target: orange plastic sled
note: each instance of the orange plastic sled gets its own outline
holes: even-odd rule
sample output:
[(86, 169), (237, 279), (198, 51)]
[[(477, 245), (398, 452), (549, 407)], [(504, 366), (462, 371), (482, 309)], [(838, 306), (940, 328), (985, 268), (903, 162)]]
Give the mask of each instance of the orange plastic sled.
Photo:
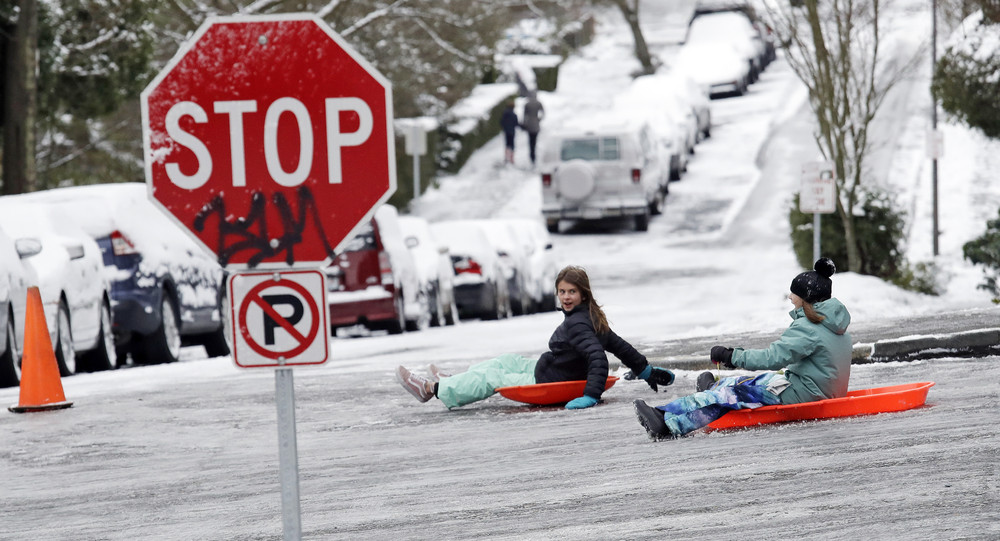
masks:
[[(568, 402), (583, 395), (586, 385), (586, 380), (569, 381), (497, 388), (495, 391), (508, 399), (534, 405), (550, 405)], [(619, 378), (614, 376), (609, 376), (606, 383), (605, 390), (613, 386)]]
[(850, 391), (846, 397), (796, 404), (765, 406), (756, 409), (734, 410), (708, 425), (711, 429), (735, 428), (790, 421), (823, 419), (909, 410), (924, 405), (929, 389), (936, 383), (932, 382), (920, 382), (899, 385)]

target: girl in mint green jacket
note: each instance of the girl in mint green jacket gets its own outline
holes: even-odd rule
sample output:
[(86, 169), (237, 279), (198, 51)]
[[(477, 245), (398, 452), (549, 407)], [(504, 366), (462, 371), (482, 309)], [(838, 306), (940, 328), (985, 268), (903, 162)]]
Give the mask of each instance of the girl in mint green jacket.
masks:
[(653, 438), (668, 438), (683, 435), (709, 424), (730, 410), (754, 408), (764, 405), (800, 403), (847, 396), (852, 353), (852, 341), (847, 330), (851, 315), (840, 301), (831, 297), (832, 283), (830, 278), (836, 271), (831, 259), (822, 258), (816, 262), (813, 271), (800, 273), (791, 283), (789, 298), (795, 308), (789, 313), (793, 321), (780, 338), (764, 349), (755, 350), (714, 346), (711, 351), (711, 360), (727, 368), (773, 371), (783, 369), (783, 373), (769, 372), (757, 375), (725, 377), (716, 383), (710, 371), (698, 377), (699, 392), (655, 408), (640, 400), (633, 402), (639, 421)]

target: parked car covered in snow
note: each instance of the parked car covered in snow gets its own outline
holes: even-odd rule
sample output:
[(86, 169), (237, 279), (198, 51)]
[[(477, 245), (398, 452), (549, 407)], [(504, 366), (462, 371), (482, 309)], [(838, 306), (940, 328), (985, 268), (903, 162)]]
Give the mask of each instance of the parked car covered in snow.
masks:
[(27, 273), (30, 285), (38, 286), (49, 333), (61, 375), (68, 376), (80, 371), (93, 371), (113, 369), (118, 367), (112, 328), (111, 292), (100, 249), (96, 242), (74, 225), (57, 215), (55, 209), (43, 204), (33, 204), (10, 197), (0, 198), (0, 226), (14, 239), (16, 249)]
[(749, 73), (748, 81), (752, 83), (756, 81), (768, 62), (768, 57), (764, 41), (755, 25), (744, 13), (737, 11), (720, 11), (718, 12), (700, 14), (694, 17), (690, 23), (685, 41), (685, 46), (693, 45), (725, 43), (731, 45), (739, 54), (748, 67)]
[(431, 231), (436, 239), (448, 246), (452, 261), (455, 275), (454, 284), (455, 298), (461, 318), (501, 319), (512, 316), (512, 309), (503, 267), (496, 249), (482, 230), (477, 227), (469, 227), (467, 221), (458, 220), (431, 223)]
[(507, 221), (499, 219), (468, 220), (468, 226), (481, 228), (490, 242), (495, 248), (503, 269), (503, 273), (507, 281), (507, 288), (513, 315), (521, 315), (532, 312), (532, 303), (529, 288), (530, 275), (531, 271), (528, 256), (524, 245), (518, 241), (512, 227)]
[(337, 328), (361, 325), (370, 330), (387, 330), (391, 335), (430, 326), (431, 312), (428, 294), (421, 287), (413, 257), (405, 244), (397, 210), (389, 205), (382, 205), (376, 212), (374, 218), (362, 227), (325, 270), (328, 290), (327, 296), (331, 332), (335, 333)]
[(668, 97), (690, 108), (696, 122), (697, 136), (697, 141), (701, 141), (711, 136), (712, 120), (708, 88), (698, 82), (688, 73), (678, 68), (659, 75), (667, 80), (669, 90)]
[(120, 364), (128, 353), (135, 363), (150, 364), (173, 362), (178, 360), (182, 345), (202, 345), (210, 357), (229, 355), (221, 309), (225, 295), (224, 272), (215, 259), (211, 258), (173, 222), (148, 200), (146, 185), (138, 182), (62, 188), (14, 196), (18, 200), (40, 202), (50, 206), (96, 241), (101, 250), (105, 271), (110, 282), (115, 343)]
[(21, 370), (21, 352), (23, 345), (28, 279), (15, 247), (15, 242), (0, 228), (0, 387), (16, 386), (20, 382)]
[(711, 98), (716, 98), (728, 95), (742, 96), (747, 92), (751, 79), (748, 66), (738, 50), (730, 43), (720, 42), (716, 43), (684, 44), (675, 58), (675, 68), (689, 73), (696, 81), (707, 89)]
[(560, 220), (600, 220), (610, 218), (633, 218), (636, 231), (647, 231), (650, 216), (662, 212), (665, 197), (669, 190), (670, 160), (648, 122), (618, 115), (613, 117), (591, 118), (579, 125), (563, 127), (549, 131), (542, 142), (539, 166), (541, 174), (543, 200), (542, 212), (550, 232), (558, 232)]
[(690, 155), (694, 153), (694, 147), (698, 140), (698, 123), (692, 109), (678, 100), (676, 95), (671, 88), (672, 84), (666, 77), (657, 74), (637, 77), (627, 89), (615, 98), (615, 112), (625, 117), (639, 119), (647, 119), (651, 129), (670, 157), (670, 180), (679, 180), (687, 168)]
[(448, 247), (436, 241), (431, 233), (430, 226), (426, 219), (416, 216), (400, 216), (399, 219), (405, 242), (413, 257), (418, 276), (421, 281), (423, 289), (428, 292), (431, 312), (431, 325), (438, 326), (454, 324), (459, 318), (454, 296), (454, 272)]
[(509, 224), (514, 235), (522, 245), (528, 261), (526, 280), (527, 289), (532, 305), (531, 312), (556, 310), (557, 306), (556, 297), (554, 291), (556, 277), (560, 268), (553, 255), (553, 246), (549, 232), (541, 221), (536, 219), (516, 218), (501, 219)]

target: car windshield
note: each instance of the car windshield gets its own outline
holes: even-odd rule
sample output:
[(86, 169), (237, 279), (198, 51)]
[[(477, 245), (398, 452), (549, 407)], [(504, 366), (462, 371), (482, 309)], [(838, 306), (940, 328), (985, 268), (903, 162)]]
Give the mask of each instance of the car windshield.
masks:
[(589, 138), (567, 139), (562, 142), (561, 151), (561, 161), (567, 161), (577, 159), (590, 161), (607, 160), (619, 160), (619, 146), (617, 137), (591, 137)]
[(355, 236), (348, 241), (343, 250), (345, 252), (352, 252), (376, 248), (376, 246), (374, 230), (370, 222), (361, 226)]

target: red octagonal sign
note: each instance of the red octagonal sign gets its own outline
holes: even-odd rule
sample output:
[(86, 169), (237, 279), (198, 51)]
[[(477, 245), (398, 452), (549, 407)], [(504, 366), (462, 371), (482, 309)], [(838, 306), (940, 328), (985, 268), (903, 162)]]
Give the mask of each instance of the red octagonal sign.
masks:
[(212, 18), (205, 22), (142, 94), (142, 108), (146, 179), (151, 199), (160, 206), (224, 266), (232, 268), (311, 266), (329, 261), (339, 247), (396, 188), (391, 84), (316, 16), (304, 15)]

